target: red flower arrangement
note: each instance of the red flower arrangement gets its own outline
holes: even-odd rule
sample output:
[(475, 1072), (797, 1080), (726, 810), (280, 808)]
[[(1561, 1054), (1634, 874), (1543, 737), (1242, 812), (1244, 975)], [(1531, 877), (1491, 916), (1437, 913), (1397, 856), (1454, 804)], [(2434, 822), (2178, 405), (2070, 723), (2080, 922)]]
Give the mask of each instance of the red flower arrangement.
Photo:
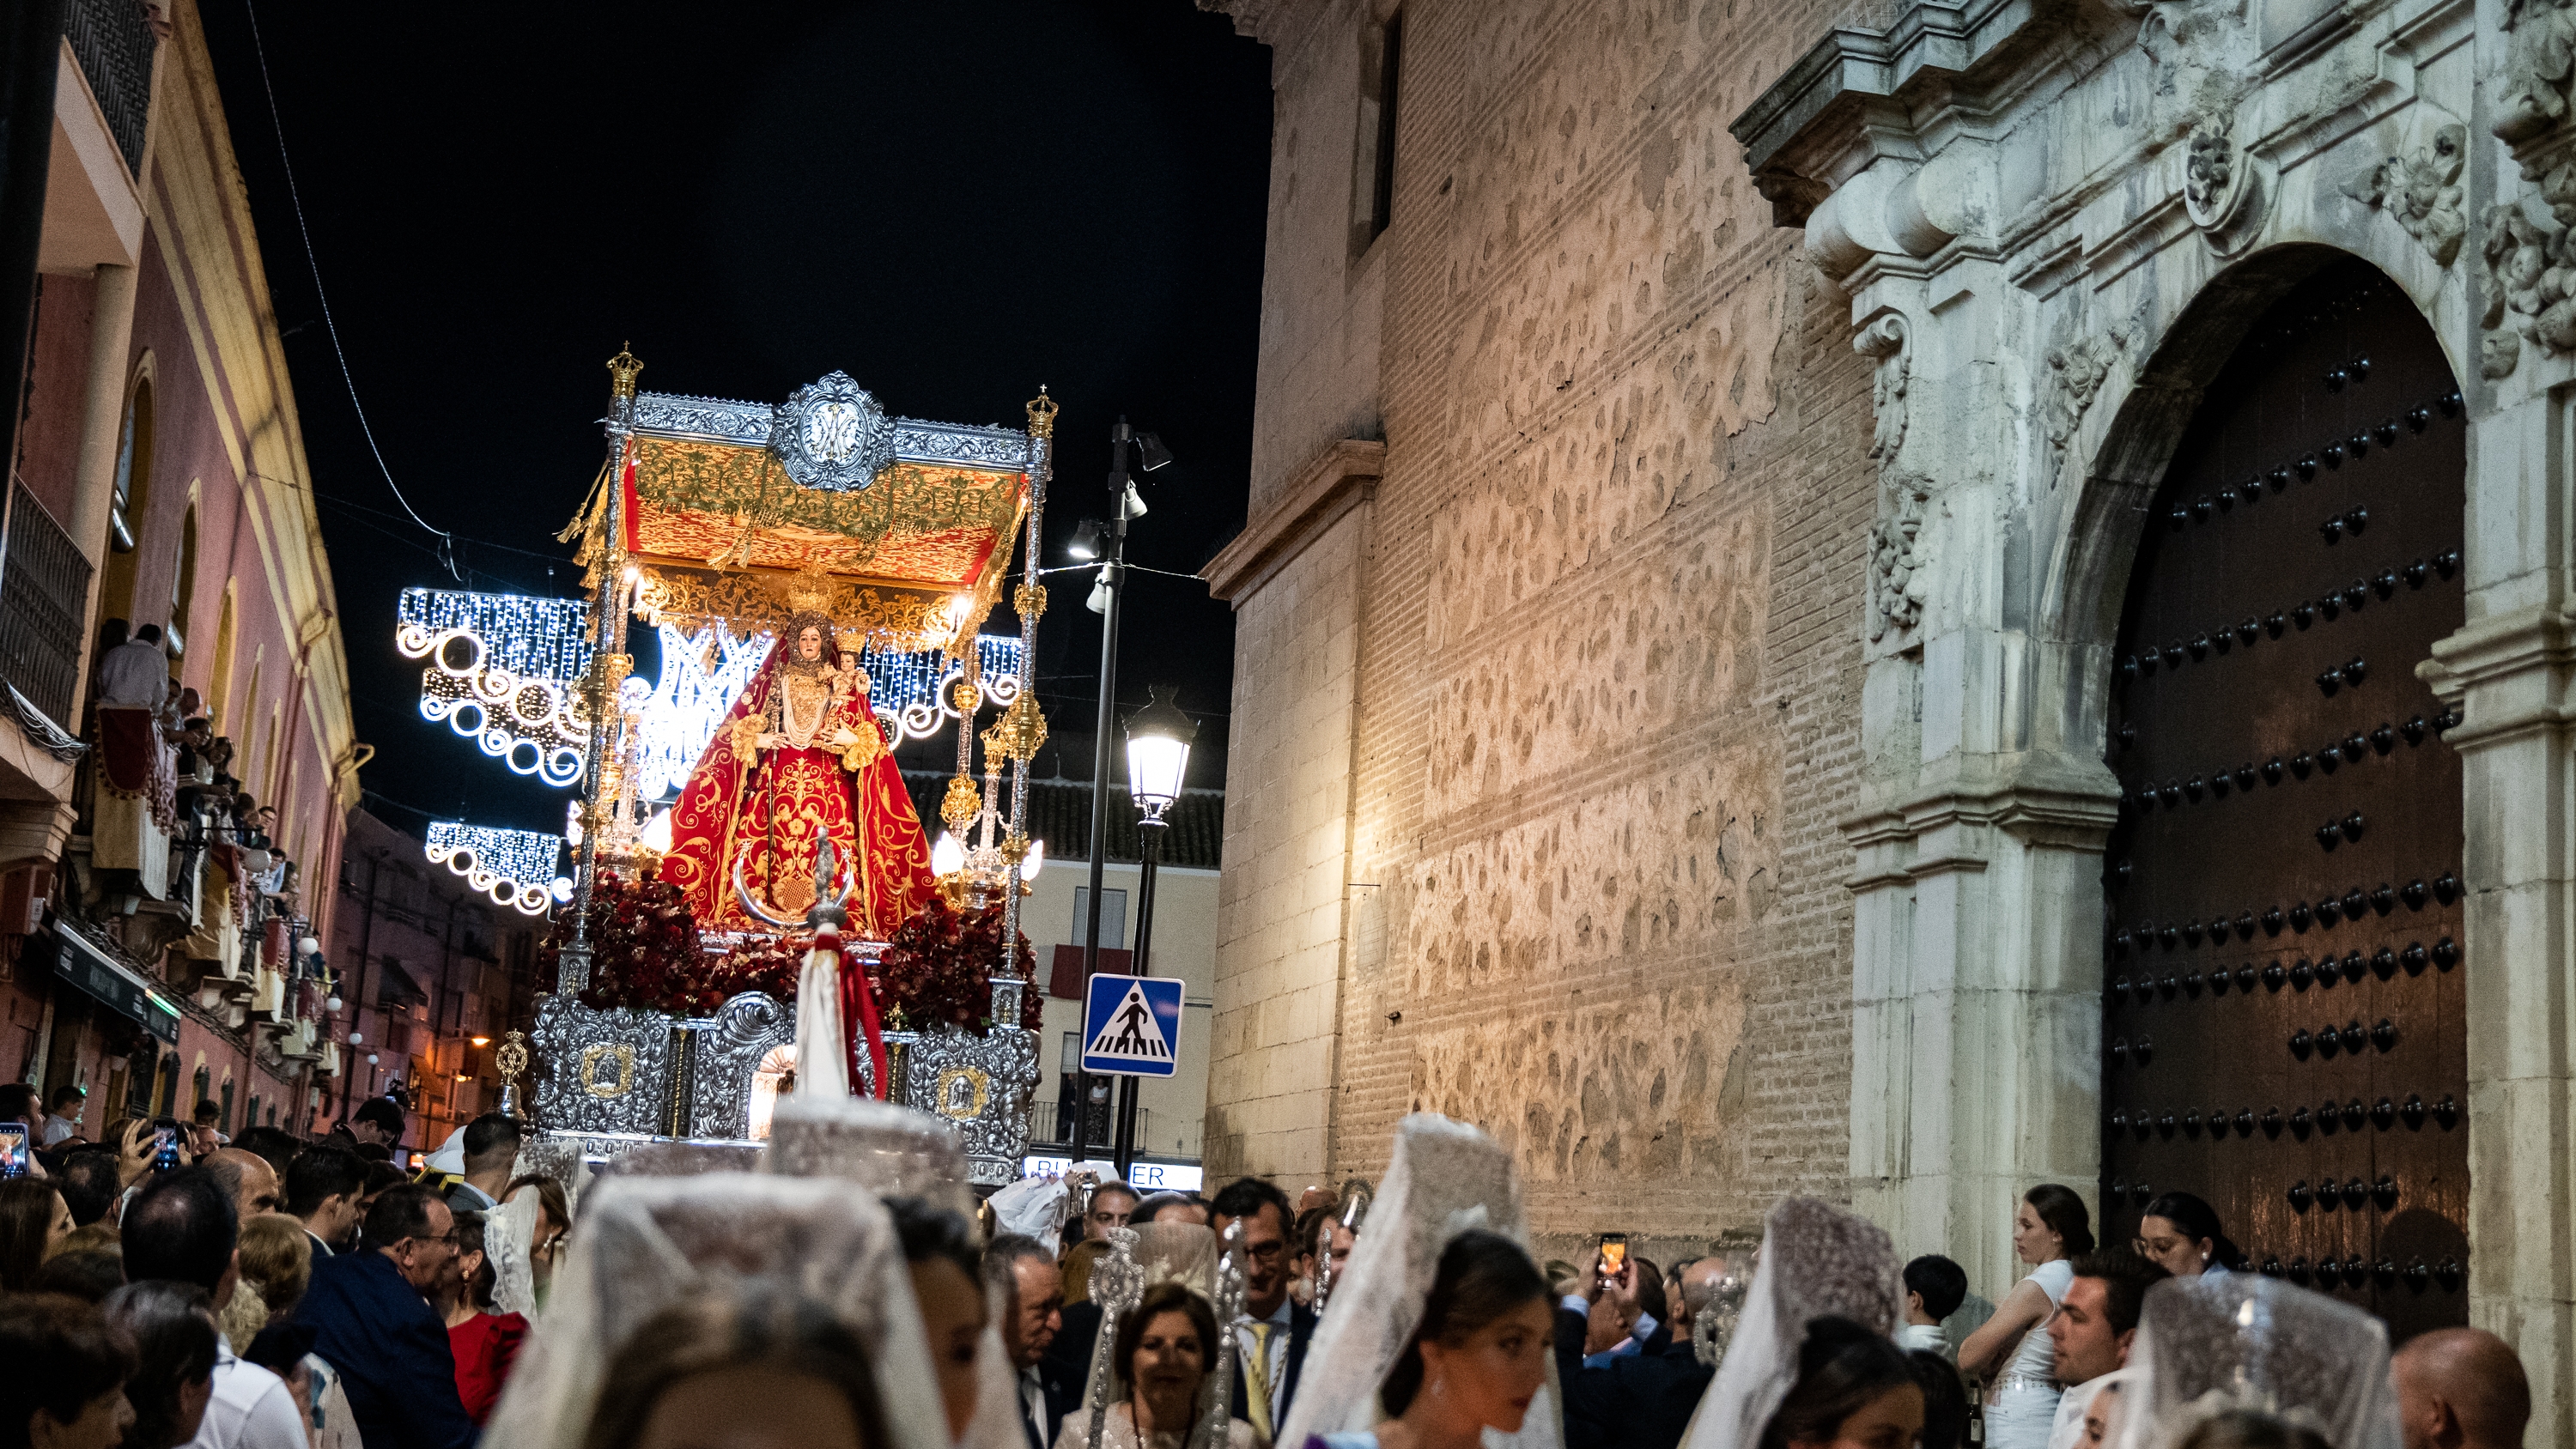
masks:
[[(632, 878), (601, 868), (595, 879), (588, 911), (588, 940), (593, 954), (589, 985), (578, 994), (583, 1004), (597, 1009), (635, 1009), (687, 1016), (712, 1013), (733, 990), (710, 977), (699, 932), (682, 890), (662, 881), (649, 863)], [(560, 912), (537, 960), (541, 979), (551, 977), (572, 937), (572, 915)]]
[[(983, 1037), (990, 1029), (992, 971), (1000, 964), (1004, 909), (1000, 902), (970, 911), (960, 911), (935, 893), (893, 935), (879, 963), (878, 977), (883, 1001), (903, 1011), (906, 1024), (918, 1030), (946, 1024)], [(1022, 994), (1022, 1027), (1035, 1030), (1042, 1020), (1043, 994), (1033, 982)], [(1019, 959), (1025, 963), (1033, 958), (1024, 932), (1018, 938)]]

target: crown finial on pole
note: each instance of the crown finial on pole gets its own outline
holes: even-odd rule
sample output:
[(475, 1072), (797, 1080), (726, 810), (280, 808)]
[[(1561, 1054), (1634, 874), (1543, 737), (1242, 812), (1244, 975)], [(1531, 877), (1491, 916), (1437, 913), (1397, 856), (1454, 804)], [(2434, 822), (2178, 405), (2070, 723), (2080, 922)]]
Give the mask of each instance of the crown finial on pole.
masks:
[(619, 401), (630, 399), (635, 395), (637, 377), (643, 367), (642, 362), (631, 354), (631, 343), (622, 343), (620, 353), (605, 364), (612, 375), (612, 399)]
[(1042, 384), (1039, 396), (1027, 403), (1028, 431), (1031, 436), (1039, 438), (1051, 438), (1055, 418), (1059, 410), (1058, 404), (1048, 394), (1046, 386)]

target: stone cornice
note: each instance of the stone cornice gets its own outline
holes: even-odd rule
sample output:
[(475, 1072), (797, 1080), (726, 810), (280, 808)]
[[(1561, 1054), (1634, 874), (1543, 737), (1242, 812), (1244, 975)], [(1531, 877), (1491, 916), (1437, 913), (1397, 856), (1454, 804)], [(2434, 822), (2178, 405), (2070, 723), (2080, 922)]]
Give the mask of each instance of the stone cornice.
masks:
[(1236, 604), (1299, 554), (1310, 541), (1352, 507), (1372, 497), (1384, 467), (1385, 443), (1376, 440), (1344, 439), (1327, 445), (1298, 471), (1280, 499), (1263, 517), (1249, 524), (1212, 559), (1202, 572), (1213, 596)]
[[(1928, 835), (1964, 828), (1965, 836), (1993, 828), (2027, 844), (2073, 848), (2098, 848), (2118, 818), (2119, 787), (2107, 767), (2094, 760), (2028, 754), (1956, 758), (1934, 763), (1900, 790), (1888, 790), (1836, 824), (1864, 861), (1846, 883), (1852, 890), (1949, 871), (1986, 869), (1989, 859), (1972, 840), (1953, 833), (1936, 854), (1908, 855)], [(1868, 858), (1893, 846), (1897, 857)]]
[(1884, 31), (1838, 28), (1828, 33), (1728, 126), (1730, 132), (1746, 149), (1746, 162), (1762, 194), (1773, 202), (1775, 226), (1800, 226), (1831, 184), (1808, 168), (1785, 163), (1784, 153), (1793, 147), (1826, 155), (1845, 149), (1870, 129), (1870, 113), (1893, 105), (1901, 113), (1913, 93), (1945, 87), (2019, 33), (2035, 19), (2033, 0), (1919, 0)]
[(2433, 657), (2417, 664), (2415, 674), (2446, 702), (2461, 709), (2464, 719), (2443, 735), (2450, 747), (2464, 751), (2514, 740), (2538, 731), (2563, 731), (2576, 722), (2576, 617), (2553, 603), (2536, 605), (2472, 622), (2432, 646)]

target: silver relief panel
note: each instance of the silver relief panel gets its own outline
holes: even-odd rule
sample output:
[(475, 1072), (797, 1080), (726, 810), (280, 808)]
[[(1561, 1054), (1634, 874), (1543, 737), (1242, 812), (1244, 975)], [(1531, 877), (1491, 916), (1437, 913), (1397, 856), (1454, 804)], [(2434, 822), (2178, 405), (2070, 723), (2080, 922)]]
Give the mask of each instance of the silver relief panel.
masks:
[(795, 392), (776, 412), (768, 443), (787, 475), (802, 487), (833, 491), (852, 491), (867, 488), (894, 457), (893, 426), (881, 405), (845, 373), (835, 371)]
[(659, 1130), (669, 1087), (672, 1018), (657, 1013), (594, 1010), (565, 995), (549, 995), (539, 1007), (531, 1044), (536, 1054), (536, 1125), (551, 1132), (653, 1134)]
[(1019, 1028), (996, 1027), (985, 1038), (950, 1029), (918, 1033), (889, 1033), (889, 1045), (904, 1044), (899, 1084), (902, 1102), (956, 1125), (964, 1139), (969, 1159), (969, 1182), (977, 1186), (1002, 1186), (1018, 1179), (1027, 1147), (1027, 1121), (1037, 1079), (1037, 1036)]
[[(766, 404), (645, 392), (638, 395), (633, 431), (649, 436), (767, 446), (779, 410)], [(940, 423), (894, 417), (889, 420), (891, 460), (1019, 471), (1028, 467), (1032, 442), (1026, 433), (1009, 428)]]
[(764, 993), (743, 993), (730, 998), (712, 1018), (691, 1020), (687, 1025), (698, 1034), (689, 1129), (694, 1138), (749, 1139), (754, 1079), (763, 1060), (778, 1048), (793, 1045), (795, 1024), (792, 1010)]

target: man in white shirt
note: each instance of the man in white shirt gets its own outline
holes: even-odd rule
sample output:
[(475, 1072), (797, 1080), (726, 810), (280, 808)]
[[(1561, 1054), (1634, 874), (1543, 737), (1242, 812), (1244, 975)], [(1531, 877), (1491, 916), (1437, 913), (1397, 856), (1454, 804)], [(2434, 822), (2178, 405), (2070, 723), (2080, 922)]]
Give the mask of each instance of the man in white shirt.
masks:
[(161, 645), (162, 630), (156, 625), (143, 625), (128, 642), (107, 650), (100, 663), (100, 704), (111, 706), (138, 706), (158, 709), (170, 693), (168, 666)]
[(2128, 1250), (2111, 1248), (2077, 1256), (2072, 1262), (2073, 1278), (2046, 1329), (2053, 1346), (2056, 1378), (2065, 1386), (2048, 1438), (2049, 1449), (2072, 1449), (2086, 1438), (2085, 1420), (2096, 1396), (2120, 1382), (2115, 1376), (2127, 1366), (2147, 1289), (2171, 1275), (2161, 1267)]
[[(122, 1256), (129, 1281), (166, 1280), (193, 1284), (208, 1290), (211, 1310), (219, 1315), (234, 1296), (239, 1280), (237, 1212), (215, 1173), (200, 1165), (152, 1176), (128, 1208), (121, 1223)], [(276, 1373), (241, 1360), (220, 1333), (209, 1404), (190, 1449), (309, 1449), (309, 1440), (291, 1390)]]
[(42, 1145), (51, 1148), (80, 1134), (85, 1107), (85, 1093), (78, 1086), (66, 1085), (55, 1091), (50, 1113), (44, 1125)]

